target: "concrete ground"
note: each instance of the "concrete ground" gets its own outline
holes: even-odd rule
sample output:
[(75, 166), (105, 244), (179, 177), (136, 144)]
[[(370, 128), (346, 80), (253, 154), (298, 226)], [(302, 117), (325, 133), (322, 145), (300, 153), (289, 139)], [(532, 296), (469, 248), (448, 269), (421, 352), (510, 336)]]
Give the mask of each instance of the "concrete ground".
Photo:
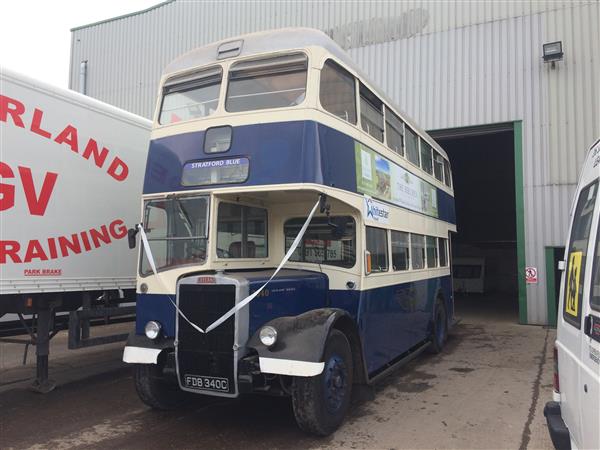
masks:
[(375, 385), (373, 399), (355, 403), (344, 425), (332, 437), (317, 439), (305, 435), (296, 428), (290, 404), (286, 399), (250, 397), (232, 401), (218, 401), (207, 407), (198, 405), (174, 412), (158, 412), (147, 409), (137, 398), (128, 368), (119, 362), (122, 344), (65, 352), (66, 337), (60, 334), (53, 343), (52, 374), (59, 384), (56, 390), (44, 396), (27, 390), (25, 379), (33, 375), (34, 366), (18, 367), (22, 349), (12, 344), (0, 344), (0, 448), (68, 449), (75, 448), (161, 449), (166, 448), (392, 448), (553, 449), (542, 412), (544, 404), (552, 397), (552, 347), (556, 331), (539, 327), (518, 325), (513, 311), (493, 308), (478, 299), (470, 299), (456, 306), (463, 320), (455, 329), (444, 352), (438, 356), (423, 355)]

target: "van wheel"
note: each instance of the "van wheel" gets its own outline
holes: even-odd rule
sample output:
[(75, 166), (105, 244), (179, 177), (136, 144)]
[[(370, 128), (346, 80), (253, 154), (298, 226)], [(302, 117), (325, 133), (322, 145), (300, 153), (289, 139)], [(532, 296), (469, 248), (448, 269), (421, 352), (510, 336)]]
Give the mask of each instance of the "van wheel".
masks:
[(154, 409), (163, 410), (172, 410), (184, 405), (189, 401), (190, 396), (180, 389), (177, 384), (164, 378), (163, 364), (135, 364), (133, 370), (133, 376), (136, 390), (139, 397), (146, 405)]
[(323, 360), (324, 368), (322, 374), (312, 377), (295, 377), (292, 389), (292, 402), (295, 418), (298, 425), (305, 432), (321, 436), (327, 436), (336, 430), (342, 423), (350, 405), (352, 386), (353, 365), (351, 349), (346, 337), (341, 331), (333, 329), (330, 333), (326, 343)]
[(435, 305), (435, 309), (431, 339), (431, 344), (429, 348), (430, 353), (439, 354), (442, 350), (447, 339), (447, 335), (448, 331), (447, 326), (447, 318), (445, 306), (442, 300), (438, 299)]

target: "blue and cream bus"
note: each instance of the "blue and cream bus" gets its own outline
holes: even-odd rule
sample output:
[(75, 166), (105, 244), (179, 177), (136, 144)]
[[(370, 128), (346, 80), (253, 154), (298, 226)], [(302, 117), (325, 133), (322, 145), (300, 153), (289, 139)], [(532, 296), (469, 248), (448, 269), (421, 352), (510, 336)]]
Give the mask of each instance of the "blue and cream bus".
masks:
[(246, 35), (193, 50), (172, 62), (162, 75), (143, 189), (142, 224), (130, 230), (130, 245), (141, 242), (137, 286), (137, 323), (124, 351), (124, 361), (134, 364), (135, 387), (143, 402), (157, 409), (174, 408), (194, 395), (230, 397), (256, 393), (291, 396), (296, 421), (303, 430), (323, 436), (338, 428), (348, 409), (353, 385), (366, 385), (426, 349), (441, 352), (454, 314), (450, 269), (449, 235), (456, 230), (451, 170), (446, 153), (362, 75), (342, 49), (321, 32), (309, 29), (287, 29)]

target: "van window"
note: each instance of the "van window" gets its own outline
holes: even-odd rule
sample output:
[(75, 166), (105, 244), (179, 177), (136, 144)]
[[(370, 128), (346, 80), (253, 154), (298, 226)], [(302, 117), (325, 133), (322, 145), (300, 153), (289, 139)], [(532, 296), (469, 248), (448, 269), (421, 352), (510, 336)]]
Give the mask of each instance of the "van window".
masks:
[(403, 141), (404, 131), (404, 127), (403, 123), (390, 109), (386, 107), (386, 131), (387, 146), (392, 150), (400, 155), (404, 156), (404, 146)]
[(386, 272), (388, 269), (388, 258), (387, 235), (387, 231), (383, 229), (371, 227), (366, 227), (366, 249), (370, 252), (371, 258), (371, 266), (372, 272)]
[(411, 234), (411, 251), (412, 269), (416, 270), (419, 269), (423, 269), (425, 266), (425, 236), (416, 234)]
[(590, 304), (592, 309), (600, 312), (600, 222), (599, 220), (598, 229), (596, 235), (595, 252), (591, 285)]
[(218, 209), (217, 236), (217, 257), (222, 258), (263, 258), (267, 257), (267, 211), (262, 208), (252, 207), (229, 203), (220, 203)]
[(231, 112), (236, 112), (295, 106), (301, 104), (305, 98), (308, 60), (305, 54), (288, 55), (247, 61), (241, 61), (233, 64), (229, 73), (229, 81), (226, 100), (226, 111)]
[(361, 128), (373, 137), (381, 142), (383, 142), (384, 131), (382, 101), (366, 87), (361, 84), (360, 87), (360, 106)]
[(392, 259), (393, 271), (401, 271), (409, 269), (409, 234), (404, 232), (395, 231), (391, 231)]
[(586, 263), (586, 256), (589, 240), (591, 226), (598, 188), (598, 181), (597, 181), (585, 187), (580, 193), (574, 214), (567, 257), (566, 282), (564, 291), (563, 316), (566, 321), (575, 327), (580, 328), (581, 316), (581, 306)]
[(355, 79), (351, 74), (329, 59), (324, 65), (320, 75), (320, 92), (319, 96), (322, 107), (327, 111), (353, 124), (356, 124), (357, 114), (356, 110)]
[(407, 159), (411, 162), (417, 166), (419, 166), (419, 140), (417, 135), (409, 128), (405, 126), (405, 135), (406, 155)]
[[(347, 216), (335, 216), (330, 219), (323, 217), (314, 217), (308, 226), (301, 242), (291, 257), (290, 261), (324, 264), (349, 268), (354, 267), (356, 255), (356, 230), (354, 218)], [(286, 221), (284, 225), (285, 245), (285, 251), (288, 251), (307, 218), (294, 218)]]

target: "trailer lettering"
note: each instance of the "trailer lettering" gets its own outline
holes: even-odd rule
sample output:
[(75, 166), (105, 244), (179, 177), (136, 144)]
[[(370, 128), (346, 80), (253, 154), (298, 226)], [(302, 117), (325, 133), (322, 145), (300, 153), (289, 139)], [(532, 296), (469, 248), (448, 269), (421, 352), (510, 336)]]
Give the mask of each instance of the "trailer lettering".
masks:
[[(28, 263), (34, 260), (47, 261), (78, 254), (98, 248), (104, 245), (108, 245), (127, 236), (127, 227), (122, 219), (115, 219), (110, 223), (69, 235), (54, 237), (49, 237), (44, 240), (32, 239), (22, 244), (15, 240), (0, 240), (0, 265), (11, 261), (16, 264)], [(22, 250), (25, 249), (22, 257)]]
[(23, 104), (16, 100), (0, 94), (0, 120), (7, 123), (8, 115), (10, 115), (14, 124), (19, 127), (25, 128), (23, 121), (20, 116), (25, 113), (25, 108)]
[(42, 216), (44, 215), (58, 177), (58, 173), (47, 172), (44, 178), (40, 192), (38, 197), (36, 194), (31, 168), (19, 166), (18, 168), (29, 211), (31, 215)]
[(37, 108), (35, 108), (30, 129), (34, 133), (46, 138), (49, 139), (51, 138), (51, 133), (41, 128), (41, 123), (43, 115), (43, 111)]
[(67, 125), (63, 130), (54, 140), (56, 143), (60, 144), (65, 143), (70, 147), (73, 152), (78, 153), (78, 140), (77, 129), (71, 125)]
[[(44, 215), (57, 180), (59, 174), (52, 172), (47, 172), (44, 176), (41, 188), (38, 196), (35, 186), (31, 169), (23, 166), (18, 166), (18, 170), (20, 177), (28, 208), (31, 215), (42, 216)], [(15, 203), (15, 188), (12, 184), (0, 183), (0, 211), (4, 211), (13, 207)], [(7, 163), (0, 162), (0, 178), (14, 178), (14, 172)]]
[[(15, 196), (15, 188), (12, 184), (0, 183), (0, 212), (11, 208), (14, 206)], [(6, 164), (0, 161), (0, 178), (14, 178), (14, 173), (10, 167)]]
[[(24, 121), (22, 116), (26, 114), (26, 108), (23, 103), (15, 99), (0, 94), (0, 121), (9, 123), (9, 116), (12, 123), (16, 126), (22, 128), (26, 128)], [(96, 167), (103, 168), (109, 159), (110, 150), (103, 146), (99, 146), (95, 139), (89, 138), (84, 148), (82, 139), (82, 143), (83, 153), (80, 155), (88, 161), (92, 159)], [(68, 124), (54, 137), (53, 141), (58, 144), (64, 144), (74, 153), (79, 154), (79, 133), (77, 127), (71, 124)], [(29, 127), (29, 131), (44, 138), (49, 139), (53, 139), (53, 133), (43, 126), (44, 112), (41, 108), (33, 108), (33, 113)], [(123, 160), (114, 155), (110, 160), (109, 166), (105, 172), (117, 181), (123, 181), (128, 177), (129, 171), (128, 166)]]

